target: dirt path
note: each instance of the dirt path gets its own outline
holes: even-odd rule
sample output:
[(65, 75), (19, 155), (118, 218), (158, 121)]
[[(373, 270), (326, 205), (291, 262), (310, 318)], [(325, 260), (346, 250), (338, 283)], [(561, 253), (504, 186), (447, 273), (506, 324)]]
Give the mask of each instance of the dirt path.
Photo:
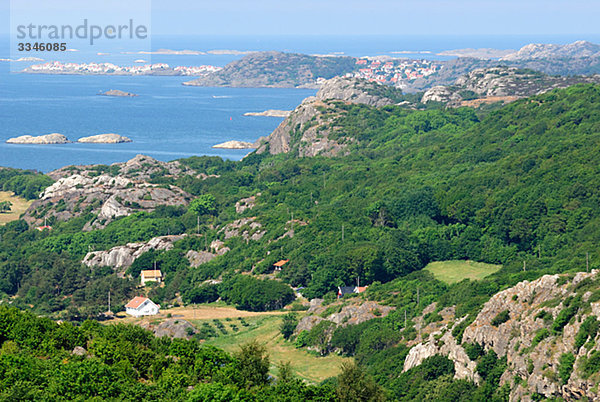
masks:
[(277, 311), (273, 312), (254, 312), (238, 310), (236, 308), (224, 306), (223, 307), (215, 306), (199, 305), (192, 308), (191, 306), (171, 308), (172, 309), (161, 309), (159, 315), (137, 318), (128, 316), (123, 313), (119, 313), (116, 318), (110, 321), (122, 322), (127, 323), (132, 322), (162, 320), (168, 318), (169, 313), (172, 318), (181, 318), (187, 320), (196, 320), (219, 319), (245, 317), (252, 317), (264, 315), (281, 315), (286, 313)]

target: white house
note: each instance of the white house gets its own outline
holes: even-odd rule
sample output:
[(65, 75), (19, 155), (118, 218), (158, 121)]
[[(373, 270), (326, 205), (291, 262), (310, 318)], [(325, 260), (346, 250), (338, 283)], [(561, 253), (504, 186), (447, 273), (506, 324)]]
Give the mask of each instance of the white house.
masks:
[(152, 270), (142, 270), (141, 273), (141, 284), (144, 285), (148, 282), (154, 282), (161, 283), (162, 281), (162, 273), (160, 270), (154, 269)]
[(141, 296), (134, 297), (125, 307), (127, 314), (137, 317), (148, 315), (155, 315), (159, 313), (160, 306), (151, 301), (149, 298)]

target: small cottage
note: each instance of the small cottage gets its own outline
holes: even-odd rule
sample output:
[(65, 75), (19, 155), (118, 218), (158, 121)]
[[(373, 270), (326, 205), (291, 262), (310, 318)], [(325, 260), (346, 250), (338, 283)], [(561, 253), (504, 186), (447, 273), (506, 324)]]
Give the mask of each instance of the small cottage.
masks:
[(137, 296), (130, 301), (125, 307), (126, 313), (132, 316), (137, 317), (149, 315), (155, 315), (159, 313), (160, 306), (151, 301), (149, 298), (141, 296)]
[(337, 297), (340, 298), (347, 294), (359, 294), (364, 292), (369, 287), (365, 286), (361, 287), (362, 286), (345, 286), (339, 287), (338, 285), (338, 290)]
[(144, 285), (148, 282), (154, 282), (161, 283), (162, 281), (162, 273), (160, 270), (154, 269), (152, 270), (142, 270), (141, 273), (141, 284)]
[(287, 260), (281, 260), (273, 264), (275, 272), (276, 271), (281, 271), (283, 266), (288, 262), (290, 261), (286, 259)]

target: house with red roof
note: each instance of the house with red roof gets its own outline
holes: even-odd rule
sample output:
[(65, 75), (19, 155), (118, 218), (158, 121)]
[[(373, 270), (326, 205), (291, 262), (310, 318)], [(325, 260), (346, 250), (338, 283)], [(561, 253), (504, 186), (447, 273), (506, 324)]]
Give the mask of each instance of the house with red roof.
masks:
[(287, 260), (281, 260), (273, 264), (275, 271), (281, 271), (283, 266), (288, 262), (290, 261), (286, 259)]
[(142, 296), (137, 296), (132, 299), (126, 306), (125, 304), (126, 313), (135, 317), (150, 315), (155, 315), (159, 313), (160, 306), (151, 301), (149, 298)]

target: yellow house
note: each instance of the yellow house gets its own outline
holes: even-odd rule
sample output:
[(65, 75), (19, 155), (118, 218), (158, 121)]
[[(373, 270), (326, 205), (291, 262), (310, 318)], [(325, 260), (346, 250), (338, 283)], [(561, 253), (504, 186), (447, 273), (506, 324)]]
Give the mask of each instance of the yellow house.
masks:
[(141, 273), (141, 284), (144, 285), (148, 282), (154, 282), (161, 283), (162, 281), (162, 272), (159, 270), (154, 269), (152, 270), (142, 270)]

